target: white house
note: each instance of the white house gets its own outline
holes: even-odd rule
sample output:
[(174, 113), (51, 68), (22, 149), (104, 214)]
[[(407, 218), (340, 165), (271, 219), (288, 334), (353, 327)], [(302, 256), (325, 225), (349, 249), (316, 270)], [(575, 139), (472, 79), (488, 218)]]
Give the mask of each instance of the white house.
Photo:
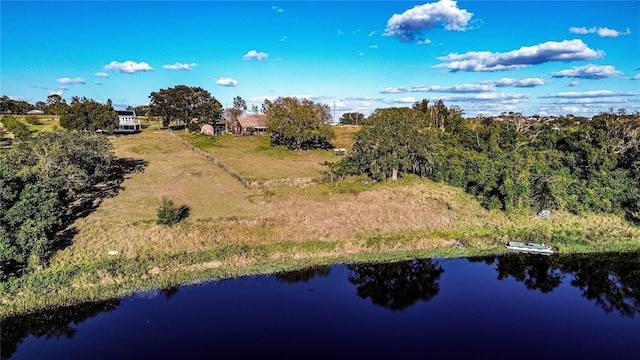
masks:
[(115, 131), (116, 132), (136, 132), (141, 130), (141, 124), (139, 119), (137, 118), (134, 110), (118, 110), (117, 112), (119, 120), (119, 124)]

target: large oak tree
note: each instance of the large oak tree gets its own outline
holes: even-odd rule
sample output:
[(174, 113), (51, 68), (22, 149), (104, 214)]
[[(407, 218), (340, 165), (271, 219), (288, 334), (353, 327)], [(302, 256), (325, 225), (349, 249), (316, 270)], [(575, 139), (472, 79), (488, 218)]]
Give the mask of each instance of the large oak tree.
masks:
[(331, 125), (327, 123), (331, 118), (329, 107), (306, 99), (298, 99), (294, 97), (281, 97), (273, 101), (266, 100), (263, 104), (263, 111), (267, 116), (268, 128), (270, 132), (271, 140), (271, 144), (275, 146), (284, 146), (290, 149), (301, 150), (332, 147), (330, 141), (335, 138), (335, 134)]
[(150, 93), (150, 109), (152, 114), (161, 117), (163, 121), (163, 126), (169, 126), (172, 121), (175, 121), (176, 125), (181, 124), (187, 125), (194, 120), (203, 123), (214, 123), (222, 118), (223, 108), (220, 102), (207, 91), (199, 87), (189, 87), (185, 85), (178, 85), (172, 88), (163, 89)]

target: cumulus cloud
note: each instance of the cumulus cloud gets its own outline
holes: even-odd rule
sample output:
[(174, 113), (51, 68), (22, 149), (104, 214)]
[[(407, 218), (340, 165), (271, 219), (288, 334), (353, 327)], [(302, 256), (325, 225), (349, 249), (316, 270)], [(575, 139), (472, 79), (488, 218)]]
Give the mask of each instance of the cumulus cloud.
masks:
[(442, 27), (446, 30), (453, 31), (466, 31), (469, 21), (474, 14), (458, 7), (456, 1), (450, 0), (441, 0), (435, 3), (429, 3), (415, 6), (401, 14), (395, 14), (389, 19), (383, 36), (395, 36), (403, 41), (425, 43), (429, 43), (429, 40), (421, 37), (422, 31), (431, 29), (437, 27)]
[(598, 66), (591, 64), (589, 64), (584, 66), (574, 67), (573, 68), (552, 73), (552, 77), (567, 77), (589, 79), (597, 79), (620, 76), (622, 72), (616, 70), (614, 66), (609, 65), (605, 66)]
[(591, 49), (579, 39), (561, 41), (559, 42), (551, 41), (532, 46), (521, 47), (520, 49), (502, 53), (495, 53), (487, 51), (474, 51), (461, 54), (454, 53), (437, 58), (444, 62), (431, 68), (444, 68), (453, 71), (485, 72), (511, 70), (522, 68), (531, 65), (539, 64), (554, 61), (562, 61), (585, 60), (604, 57), (604, 52)]
[(415, 97), (404, 97), (402, 98), (395, 98), (393, 101), (393, 102), (398, 103), (404, 103), (402, 104), (410, 103), (414, 103), (418, 101)]
[(463, 84), (451, 86), (443, 87), (435, 85), (428, 88), (428, 91), (437, 92), (460, 93), (473, 93), (490, 92), (495, 90), (495, 85), (486, 83), (484, 84)]
[(496, 81), (488, 81), (475, 84), (462, 84), (450, 86), (441, 86), (437, 85), (427, 86), (421, 85), (408, 88), (403, 86), (397, 87), (390, 87), (382, 89), (380, 92), (384, 94), (394, 94), (412, 92), (430, 92), (453, 93), (484, 93), (496, 91), (496, 87), (533, 87), (543, 85), (547, 82), (542, 78), (527, 78), (521, 79), (503, 78)]
[(476, 102), (492, 101), (503, 102), (519, 102), (522, 100), (526, 100), (530, 98), (530, 94), (523, 94), (501, 93), (483, 93), (479, 94), (459, 95), (443, 98), (443, 100), (455, 101)]
[(625, 96), (636, 96), (639, 94), (636, 92), (616, 92), (609, 90), (594, 90), (596, 91), (574, 92), (563, 92), (552, 94), (540, 96), (542, 98), (589, 98), (602, 97)]
[(404, 87), (387, 87), (389, 88), (382, 89), (380, 92), (384, 94), (391, 94), (400, 93), (404, 93), (410, 91), (406, 88)]
[(262, 61), (267, 59), (268, 58), (268, 54), (263, 52), (258, 52), (255, 50), (250, 50), (243, 56), (243, 60), (255, 60)]
[(572, 33), (584, 35), (588, 34), (592, 34), (594, 33), (601, 37), (610, 38), (614, 38), (623, 35), (628, 35), (631, 33), (629, 27), (624, 31), (620, 31), (603, 27), (598, 28), (594, 27), (588, 29), (585, 27), (570, 27), (569, 30)]
[(495, 86), (500, 87), (532, 87), (544, 85), (546, 83), (543, 78), (537, 77), (539, 78), (527, 78), (521, 79), (505, 78), (495, 81)]
[(122, 63), (121, 62), (113, 61), (109, 64), (104, 66), (104, 70), (111, 70), (122, 73), (128, 73), (130, 74), (143, 71), (152, 71), (153, 69), (148, 63), (144, 62), (137, 63), (129, 60)]
[(85, 80), (81, 77), (73, 78), (74, 79), (66, 77), (64, 78), (58, 78), (57, 81), (58, 83), (63, 84), (85, 84)]
[(191, 63), (189, 64), (176, 62), (175, 64), (169, 65), (171, 64), (163, 65), (162, 68), (169, 70), (193, 70), (191, 69), (197, 66), (197, 64), (195, 63)]
[(263, 102), (266, 100), (273, 101), (277, 99), (277, 96), (276, 96), (262, 95), (264, 96), (259, 96), (250, 98), (249, 101), (249, 102), (253, 102), (257, 103), (259, 102)]
[(95, 75), (93, 76), (100, 77), (109, 77), (108, 73), (104, 72), (98, 72), (93, 74)]
[(235, 87), (240, 83), (236, 80), (228, 77), (224, 77), (217, 80), (216, 83), (218, 85), (228, 87)]

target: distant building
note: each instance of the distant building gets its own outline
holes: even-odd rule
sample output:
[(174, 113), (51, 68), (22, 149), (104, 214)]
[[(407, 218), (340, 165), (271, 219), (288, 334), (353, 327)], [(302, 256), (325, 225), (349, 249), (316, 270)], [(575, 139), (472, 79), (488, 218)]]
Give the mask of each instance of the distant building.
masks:
[(250, 114), (243, 117), (238, 117), (234, 123), (232, 129), (233, 134), (241, 135), (264, 134), (267, 132), (267, 118), (265, 114)]
[(137, 132), (141, 130), (141, 125), (140, 121), (137, 117), (134, 110), (120, 110), (116, 112), (118, 113), (119, 124), (115, 131), (116, 132), (124, 133), (127, 132)]
[(25, 113), (28, 115), (43, 115), (44, 113), (44, 111), (40, 110), (32, 110)]

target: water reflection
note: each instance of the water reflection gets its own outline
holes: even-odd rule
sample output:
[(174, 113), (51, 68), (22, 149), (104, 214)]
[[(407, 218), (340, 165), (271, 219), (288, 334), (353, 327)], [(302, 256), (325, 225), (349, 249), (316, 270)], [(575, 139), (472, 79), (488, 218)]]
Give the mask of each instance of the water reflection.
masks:
[(278, 281), (286, 283), (305, 283), (309, 281), (317, 276), (321, 276), (325, 277), (330, 274), (330, 266), (314, 266), (308, 268), (296, 271), (290, 272), (277, 273), (274, 276)]
[(393, 311), (405, 309), (420, 300), (427, 301), (437, 295), (440, 289), (439, 280), (441, 275), (444, 271), (437, 263), (430, 259), (419, 259), (394, 263), (347, 265), (349, 272), (348, 281), (356, 286), (358, 296), (364, 299), (370, 298), (373, 304), (385, 307)]
[[(578, 289), (583, 298), (588, 300), (607, 313), (617, 314), (625, 318), (634, 318), (640, 311), (640, 253), (613, 253), (607, 254), (552, 256), (540, 256), (520, 254), (510, 254), (496, 257), (467, 259), (473, 263), (484, 263), (496, 270), (498, 281), (515, 281), (526, 289), (543, 294), (553, 293), (556, 289), (571, 287)], [(260, 278), (256, 281), (274, 288), (272, 295), (261, 295), (259, 288), (252, 288), (242, 293), (232, 293), (225, 295), (231, 299), (255, 293), (266, 298), (288, 294), (298, 301), (326, 301), (321, 297), (328, 292), (319, 291), (311, 295), (283, 291), (281, 282), (289, 284), (316, 281), (322, 276), (323, 289), (342, 289), (346, 286), (349, 291), (331, 292), (330, 300), (341, 306), (352, 302), (339, 296), (353, 297), (353, 285), (358, 297), (365, 300), (354, 302), (365, 304), (371, 303), (395, 312), (403, 311), (422, 301), (428, 302), (441, 292), (442, 274), (449, 268), (453, 274), (465, 267), (459, 267), (464, 261), (418, 259), (393, 263), (359, 264), (332, 267), (318, 266), (294, 272), (277, 274), (273, 277)], [(119, 311), (120, 299), (42, 311), (37, 313), (3, 319), (0, 329), (1, 357), (6, 360), (15, 353), (24, 339), (30, 336), (41, 338), (74, 338), (81, 323), (104, 312)], [(180, 286), (154, 291), (150, 297), (163, 296), (171, 303), (180, 304), (191, 301), (197, 304), (197, 294)], [(192, 315), (190, 305), (176, 310), (187, 317), (199, 318), (196, 309)], [(420, 310), (440, 309), (444, 305), (433, 302)], [(470, 279), (474, 279), (474, 265), (464, 270)], [(284, 316), (296, 316), (291, 308), (282, 309)], [(472, 296), (483, 289), (471, 288), (468, 294)], [(501, 286), (508, 296), (514, 288)], [(213, 299), (217, 299), (218, 290), (212, 288)], [(260, 299), (250, 305), (261, 308)], [(581, 302), (577, 299), (567, 300), (569, 304)], [(447, 276), (447, 281), (455, 281), (455, 277)], [(487, 268), (490, 278), (493, 270)], [(261, 317), (258, 310), (253, 316)], [(299, 308), (309, 310), (305, 304)], [(452, 295), (443, 292), (443, 297)]]
[(115, 310), (120, 305), (120, 299), (106, 301), (87, 303), (80, 305), (40, 311), (40, 312), (2, 319), (0, 330), (0, 354), (2, 359), (7, 359), (17, 350), (18, 346), (24, 339), (30, 335), (37, 337), (44, 337), (48, 339), (64, 337), (69, 338), (73, 338), (78, 330), (72, 324), (78, 325), (91, 318), (103, 313)]
[[(479, 260), (491, 265), (495, 263), (498, 274), (498, 279), (501, 280), (511, 277), (517, 281), (524, 283), (527, 289), (534, 290), (538, 290), (544, 293), (548, 293), (559, 287), (562, 282), (564, 275), (559, 266), (560, 257), (532, 255), (526, 254), (508, 254), (510, 255), (493, 258), (484, 258)], [(472, 258), (468, 260), (474, 261)]]
[(490, 265), (494, 264), (500, 280), (511, 277), (525, 285), (527, 289), (548, 293), (559, 287), (565, 277), (571, 278), (570, 285), (581, 290), (583, 297), (593, 302), (607, 313), (616, 312), (625, 317), (633, 317), (640, 312), (640, 252), (622, 253), (580, 254), (573, 255), (544, 257), (540, 256), (523, 254), (512, 254), (491, 258), (480, 258), (468, 259), (473, 262), (484, 262)]

